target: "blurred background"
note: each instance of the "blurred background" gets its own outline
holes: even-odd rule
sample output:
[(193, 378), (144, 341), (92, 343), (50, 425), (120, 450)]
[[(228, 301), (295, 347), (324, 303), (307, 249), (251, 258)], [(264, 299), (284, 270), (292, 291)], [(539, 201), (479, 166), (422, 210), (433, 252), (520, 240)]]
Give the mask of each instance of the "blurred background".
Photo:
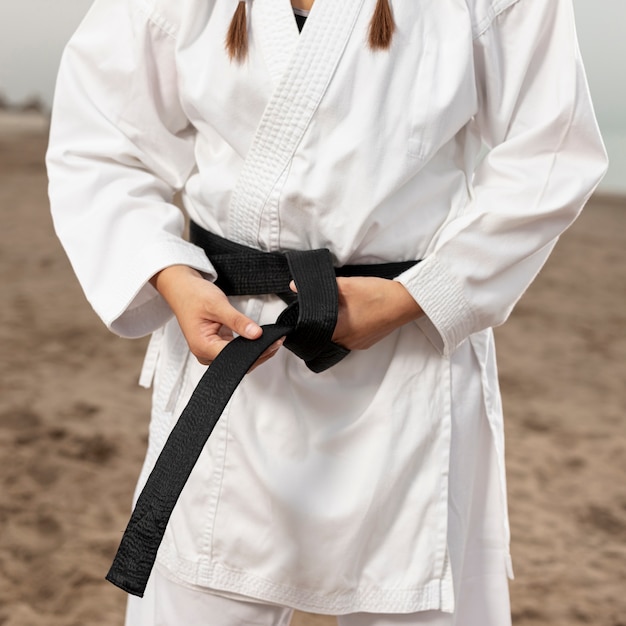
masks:
[[(84, 299), (54, 232), (49, 215), (43, 159), (47, 143), (47, 117), (62, 47), (90, 5), (90, 0), (0, 0), (0, 423), (0, 626), (122, 626), (125, 595), (103, 580), (128, 518), (132, 492), (142, 461), (147, 438), (150, 393), (136, 386), (146, 340), (124, 341), (108, 333)], [(548, 263), (503, 327), (496, 329), (500, 375), (506, 419), (507, 457), (515, 580), (511, 586), (514, 626), (626, 626), (626, 161), (626, 0), (575, 0), (580, 43), (599, 120), (611, 160), (610, 172), (580, 218), (563, 236)], [(297, 613), (293, 626), (333, 626), (334, 618)]]

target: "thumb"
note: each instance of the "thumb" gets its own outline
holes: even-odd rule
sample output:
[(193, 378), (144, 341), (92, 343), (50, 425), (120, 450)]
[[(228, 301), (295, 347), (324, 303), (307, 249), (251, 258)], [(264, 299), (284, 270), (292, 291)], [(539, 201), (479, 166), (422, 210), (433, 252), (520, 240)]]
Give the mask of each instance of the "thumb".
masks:
[(240, 312), (229, 304), (227, 304), (228, 309), (223, 312), (222, 320), (225, 324), (239, 335), (248, 339), (258, 339), (262, 334), (262, 328), (254, 321)]

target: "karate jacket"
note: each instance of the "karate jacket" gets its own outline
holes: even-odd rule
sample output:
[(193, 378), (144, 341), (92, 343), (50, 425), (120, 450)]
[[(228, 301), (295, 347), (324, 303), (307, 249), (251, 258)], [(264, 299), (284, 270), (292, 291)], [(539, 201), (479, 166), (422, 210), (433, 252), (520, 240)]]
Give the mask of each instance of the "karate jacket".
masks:
[[(184, 583), (324, 613), (453, 610), (454, 596), (447, 532), (451, 421), (483, 412), (488, 418), (499, 465), (499, 488), (505, 501), (503, 425), (491, 328), (504, 322), (547, 258), (559, 236), (576, 217), (606, 169), (606, 157), (595, 120), (578, 49), (571, 0), (418, 0), (392, 2), (396, 30), (389, 50), (370, 50), (366, 36), (376, 0), (317, 0), (300, 35), (288, 0), (247, 0), (249, 51), (243, 63), (230, 60), (223, 42), (238, 2), (230, 0), (97, 0), (64, 52), (55, 99), (48, 162), (54, 224), (90, 303), (111, 331), (129, 338), (154, 333), (141, 381), (155, 386), (148, 452), (140, 487), (203, 370), (190, 353), (170, 309), (148, 280), (171, 264), (187, 264), (211, 279), (216, 275), (204, 252), (183, 239), (184, 217), (171, 198), (180, 189), (186, 214), (207, 230), (265, 251), (329, 248), (337, 265), (422, 259), (398, 278), (426, 313), (366, 351), (354, 352), (329, 371), (316, 375), (286, 349), (244, 378), (210, 439), (176, 507), (158, 557), (159, 567)], [(232, 299), (236, 307), (262, 323), (273, 321), (284, 304), (274, 296)], [(507, 546), (509, 531), (504, 503), (498, 532)], [(475, 384), (481, 392), (464, 402), (462, 390)]]

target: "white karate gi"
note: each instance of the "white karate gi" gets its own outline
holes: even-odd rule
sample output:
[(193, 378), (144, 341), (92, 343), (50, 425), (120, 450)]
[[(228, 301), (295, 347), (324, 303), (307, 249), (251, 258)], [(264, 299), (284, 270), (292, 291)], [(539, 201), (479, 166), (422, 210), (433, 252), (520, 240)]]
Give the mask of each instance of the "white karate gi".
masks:
[[(248, 0), (250, 49), (245, 63), (230, 62), (223, 42), (236, 5), (235, 0), (97, 0), (65, 51), (55, 100), (49, 153), (50, 193), (55, 226), (91, 304), (112, 331), (131, 338), (155, 331), (142, 379), (147, 384), (156, 368), (149, 448), (140, 487), (204, 368), (192, 358), (169, 308), (147, 280), (162, 268), (181, 263), (215, 276), (202, 250), (182, 240), (183, 217), (172, 203), (173, 191), (180, 188), (190, 218), (217, 234), (265, 250), (329, 248), (338, 264), (424, 259), (399, 277), (426, 315), (322, 374), (314, 374), (286, 349), (243, 380), (208, 443), (175, 510), (158, 557), (160, 571), (185, 584), (321, 613), (449, 611), (468, 592), (490, 594), (481, 581), (510, 569), (505, 490), (503, 427), (491, 328), (503, 322), (546, 259), (559, 235), (575, 218), (607, 167), (577, 47), (571, 0), (426, 0), (392, 3), (397, 29), (390, 50), (371, 52), (366, 42), (375, 0), (317, 0), (300, 35), (288, 0)], [(234, 299), (236, 306), (261, 323), (272, 321), (284, 305), (275, 296)], [(473, 476), (491, 475), (484, 501), (477, 502)], [(487, 450), (473, 436), (488, 422)]]

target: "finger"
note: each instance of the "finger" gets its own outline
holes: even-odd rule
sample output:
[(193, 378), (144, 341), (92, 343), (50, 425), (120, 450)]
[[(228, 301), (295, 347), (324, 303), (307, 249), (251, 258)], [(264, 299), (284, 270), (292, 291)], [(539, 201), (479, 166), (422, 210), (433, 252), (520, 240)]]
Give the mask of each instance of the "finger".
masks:
[(295, 293), (297, 293), (297, 287), (294, 280), (291, 280), (289, 284), (289, 289)]
[(233, 331), (225, 325), (222, 325), (218, 331), (218, 335), (225, 340), (228, 341), (232, 340), (234, 338)]
[(274, 355), (284, 343), (284, 338), (281, 338), (272, 344), (260, 355), (258, 360), (268, 358)]
[(192, 352), (199, 362), (203, 365), (209, 365), (216, 359), (219, 354), (228, 344), (232, 339), (232, 337), (223, 339), (217, 334), (210, 337), (204, 342), (200, 348), (191, 347)]
[(284, 341), (284, 337), (270, 346), (267, 350), (263, 352), (257, 360), (250, 369), (249, 371), (253, 371), (255, 369), (260, 365), (264, 363), (277, 354)]
[(239, 335), (251, 340), (259, 338), (262, 334), (262, 328), (254, 321), (236, 309), (226, 300), (225, 300), (217, 306), (215, 313), (216, 320), (225, 325), (230, 329)]
[[(193, 354), (202, 365), (210, 365), (217, 357), (220, 353), (232, 339), (232, 332), (231, 336), (225, 340), (219, 339), (217, 335), (212, 337), (205, 345), (201, 352), (192, 350)], [(283, 344), (285, 338), (281, 338), (275, 342), (264, 351), (257, 360), (252, 369), (275, 355), (278, 350)]]

